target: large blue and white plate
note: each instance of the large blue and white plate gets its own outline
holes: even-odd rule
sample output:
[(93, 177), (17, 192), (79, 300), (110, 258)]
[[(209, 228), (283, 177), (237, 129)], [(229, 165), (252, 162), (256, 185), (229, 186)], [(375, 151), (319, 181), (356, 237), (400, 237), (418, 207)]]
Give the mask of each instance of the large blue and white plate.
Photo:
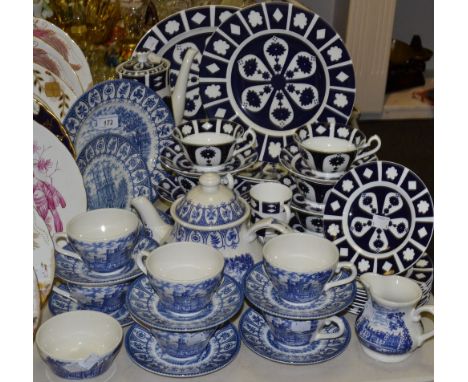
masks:
[(220, 25), (206, 45), (200, 65), (200, 89), (203, 105), (209, 117), (233, 120), (253, 129), (257, 134), (259, 161), (277, 162), (282, 147), (287, 146), (295, 129), (315, 120), (346, 123), (352, 112), (355, 96), (355, 80), (353, 67), (350, 56), (340, 36), (322, 19), (311, 11), (282, 2), (264, 2), (241, 9)]
[(230, 277), (224, 274), (223, 281), (215, 293), (209, 305), (201, 311), (190, 314), (179, 314), (168, 310), (161, 306), (159, 297), (151, 286), (146, 276), (142, 276), (131, 285), (126, 296), (126, 303), (129, 310), (135, 321), (146, 327), (169, 331), (188, 332), (203, 330), (215, 327), (223, 323), (232, 317), (241, 309), (243, 302), (243, 293), (239, 284)]
[[(343, 335), (335, 339), (327, 339), (314, 341), (307, 345), (301, 346), (287, 346), (280, 343), (274, 338), (267, 324), (261, 314), (252, 309), (248, 309), (242, 316), (240, 320), (239, 329), (243, 343), (250, 349), (257, 354), (270, 360), (281, 363), (300, 365), (313, 364), (321, 363), (332, 359), (344, 352), (350, 342), (351, 332), (349, 324), (344, 317), (340, 317), (345, 327)], [(333, 325), (328, 326), (323, 330), (328, 333), (336, 332), (337, 328)]]
[[(305, 303), (291, 303), (279, 297), (275, 290), (271, 281), (264, 269), (262, 262), (253, 267), (250, 272), (246, 275), (244, 291), (246, 299), (259, 309), (273, 315), (285, 318), (304, 320), (320, 319), (332, 316), (346, 309), (354, 300), (356, 293), (356, 284), (354, 281), (344, 285), (332, 288), (325, 292), (316, 300)], [(341, 279), (349, 276), (349, 271), (344, 271), (332, 279), (336, 280)]]
[(159, 180), (166, 176), (160, 165), (159, 160), (161, 150), (167, 143), (172, 141), (171, 136), (174, 125), (174, 121), (171, 111), (161, 98), (152, 90), (137, 81), (125, 80), (113, 80), (98, 84), (85, 93), (72, 105), (63, 122), (79, 155), (87, 144), (99, 135), (108, 134), (118, 134), (128, 139), (139, 152), (145, 162), (150, 173), (153, 185), (157, 186)]
[(144, 196), (154, 202), (156, 198), (156, 192), (151, 182), (151, 177), (144, 159), (130, 141), (122, 136), (114, 134), (106, 134), (95, 137), (83, 147), (76, 160), (79, 169), (82, 175), (88, 202), (88, 210), (103, 208), (130, 208), (131, 199), (140, 196)]
[(172, 357), (163, 352), (154, 336), (145, 328), (137, 324), (130, 327), (125, 338), (125, 347), (130, 358), (134, 362), (140, 367), (150, 372), (161, 375), (173, 377), (191, 377), (200, 376), (212, 373), (226, 366), (235, 358), (239, 351), (240, 347), (240, 340), (238, 332), (232, 324), (229, 323), (216, 331), (203, 352), (195, 356), (181, 359)]
[(339, 249), (341, 261), (350, 261), (355, 264), (359, 274), (370, 272), (381, 274), (400, 274), (414, 265), (423, 254), (430, 243), (433, 232), (433, 202), (429, 191), (419, 177), (409, 169), (399, 164), (386, 161), (378, 161), (361, 165), (351, 170), (340, 179), (331, 191), (325, 204), (324, 217), (324, 229), (326, 238), (334, 242)]
[[(83, 308), (79, 306), (79, 304), (56, 293), (52, 292), (48, 302), (48, 306), (50, 311), (52, 315), (56, 315), (67, 312), (79, 310), (83, 310)], [(124, 304), (121, 308), (115, 311), (108, 314), (119, 322), (122, 327), (127, 326), (134, 322), (129, 313), (128, 310)], [(65, 285), (61, 284), (59, 288), (66, 290)]]
[(201, 54), (204, 50), (206, 42), (219, 25), (231, 16), (239, 8), (229, 6), (212, 5), (191, 8), (173, 14), (154, 25), (142, 38), (136, 46), (135, 51), (151, 51), (162, 57), (166, 58), (171, 64), (169, 78), (172, 91), (176, 83), (186, 50), (192, 48), (198, 51), (190, 68), (186, 94), (184, 119), (188, 120), (199, 119), (206, 117), (199, 91), (199, 66), (201, 58)]

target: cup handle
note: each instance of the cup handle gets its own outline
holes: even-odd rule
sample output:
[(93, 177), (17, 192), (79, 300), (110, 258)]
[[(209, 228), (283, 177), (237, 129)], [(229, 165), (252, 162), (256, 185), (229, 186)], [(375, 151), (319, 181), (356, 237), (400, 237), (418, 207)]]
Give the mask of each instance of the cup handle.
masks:
[(292, 217), (292, 212), (290, 206), (286, 204), (284, 204), (283, 208), (284, 207), (286, 221), (288, 224), (291, 219)]
[(145, 250), (141, 250), (141, 251), (137, 253), (134, 260), (142, 272), (146, 275), (147, 275), (147, 268), (144, 261), (150, 254), (151, 253)]
[(55, 285), (53, 287), (53, 291), (57, 294), (78, 304), (80, 303), (76, 300), (76, 299), (71, 296), (70, 292), (68, 292), (62, 289)]
[(228, 188), (233, 189), (235, 184), (234, 177), (229, 173), (228, 173), (221, 178), (221, 182), (222, 184), (227, 186)]
[(323, 320), (320, 324), (318, 331), (321, 331), (324, 326), (327, 326), (333, 323), (337, 326), (338, 326), (338, 331), (333, 333), (318, 333), (315, 337), (312, 342), (317, 340), (330, 339), (334, 339), (339, 337), (342, 336), (345, 330), (345, 326), (343, 322), (340, 318), (336, 316), (332, 316)]
[(247, 150), (248, 149), (252, 149), (256, 146), (257, 142), (256, 134), (253, 130), (249, 129), (243, 135), (243, 136), (237, 139), (236, 142), (238, 144), (246, 140), (246, 137), (250, 136), (250, 141), (248, 144), (241, 148), (234, 151), (233, 156), (235, 156)]
[[(414, 308), (411, 314), (411, 317), (414, 322), (417, 322), (421, 321), (421, 313), (423, 312), (427, 312), (431, 314), (433, 317), (434, 313), (434, 306), (432, 305), (426, 305), (415, 309)], [(434, 336), (434, 330), (421, 334), (416, 340), (417, 344), (417, 347), (420, 347), (425, 341)]]
[(254, 224), (248, 229), (246, 237), (248, 242), (254, 241), (257, 237), (256, 232), (262, 229), (269, 228), (273, 229), (281, 233), (292, 233), (295, 231), (286, 224), (276, 219), (272, 218), (265, 218), (258, 221)]
[(326, 284), (323, 290), (326, 291), (332, 288), (352, 282), (356, 278), (357, 274), (357, 270), (355, 266), (352, 262), (339, 262), (337, 265), (336, 269), (336, 273), (338, 273), (342, 268), (346, 268), (351, 269), (351, 275), (343, 279), (329, 282)]
[(79, 255), (72, 251), (66, 249), (58, 244), (62, 241), (66, 241), (68, 244), (68, 237), (66, 233), (64, 232), (58, 232), (53, 235), (53, 242), (55, 250), (60, 253), (66, 256), (68, 256), (76, 259), (82, 261), (82, 259)]
[(361, 151), (371, 146), (372, 142), (376, 142), (376, 144), (374, 148), (370, 150), (363, 152), (362, 152), (355, 157), (354, 161), (360, 160), (360, 159), (368, 157), (375, 154), (380, 149), (381, 145), (381, 140), (379, 136), (377, 135), (372, 135), (374, 136), (370, 137), (366, 144), (361, 147), (360, 149)]

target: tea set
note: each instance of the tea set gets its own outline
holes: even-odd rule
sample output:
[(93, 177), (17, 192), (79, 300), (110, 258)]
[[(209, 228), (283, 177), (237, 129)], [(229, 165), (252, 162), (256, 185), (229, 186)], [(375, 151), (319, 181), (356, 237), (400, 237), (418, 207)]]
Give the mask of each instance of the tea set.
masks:
[[(93, 378), (107, 372), (123, 342), (128, 356), (137, 366), (152, 373), (174, 377), (202, 376), (219, 370), (235, 360), (242, 343), (262, 358), (292, 365), (316, 364), (330, 360), (346, 351), (353, 332), (344, 312), (358, 314), (354, 330), (365, 354), (381, 362), (402, 362), (434, 334), (423, 330), (421, 312), (433, 314), (433, 306), (426, 304), (433, 281), (433, 266), (425, 253), (433, 234), (433, 205), (430, 193), (415, 173), (401, 165), (376, 158), (382, 142), (377, 135), (367, 138), (363, 132), (349, 124), (355, 93), (353, 68), (342, 39), (318, 15), (290, 4), (267, 2), (240, 9), (213, 5), (184, 10), (161, 21), (145, 34), (130, 59), (116, 68), (118, 79), (100, 83), (78, 95), (62, 120), (76, 156), (65, 149), (58, 158), (72, 162), (75, 176), (67, 187), (77, 189), (86, 201), (51, 229), (50, 218), (42, 217), (50, 235), (57, 284), (53, 286), (47, 305), (54, 317), (38, 326), (35, 338), (40, 355), (56, 376), (71, 379)], [(172, 204), (166, 213), (161, 209), (160, 199)]]

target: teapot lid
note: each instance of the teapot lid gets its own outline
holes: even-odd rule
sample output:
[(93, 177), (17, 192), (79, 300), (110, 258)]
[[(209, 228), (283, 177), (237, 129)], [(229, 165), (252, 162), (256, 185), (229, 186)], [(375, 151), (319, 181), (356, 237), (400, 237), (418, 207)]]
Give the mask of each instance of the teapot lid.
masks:
[(135, 55), (130, 58), (129, 60), (122, 63), (117, 66), (116, 71), (119, 74), (125, 77), (140, 77), (146, 75), (150, 75), (161, 73), (168, 70), (170, 67), (170, 62), (167, 60), (158, 56), (154, 53), (150, 51), (145, 51), (143, 52), (135, 52)]
[(202, 226), (216, 226), (228, 224), (237, 221), (243, 217), (245, 213), (245, 205), (239, 201), (233, 191), (229, 188), (221, 184), (221, 179), (219, 175), (214, 173), (205, 173), (199, 179), (199, 184), (188, 192), (184, 199), (179, 202), (175, 210), (175, 215), (182, 221), (193, 225)]

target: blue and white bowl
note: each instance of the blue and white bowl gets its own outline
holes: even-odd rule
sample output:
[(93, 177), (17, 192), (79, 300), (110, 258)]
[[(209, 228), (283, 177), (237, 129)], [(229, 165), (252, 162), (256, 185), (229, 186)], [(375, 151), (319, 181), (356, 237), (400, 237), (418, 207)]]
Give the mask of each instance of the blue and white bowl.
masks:
[(77, 379), (94, 378), (104, 373), (108, 370), (118, 353), (122, 341), (123, 333), (122, 328), (118, 321), (106, 314), (99, 312), (84, 310), (80, 310), (65, 313), (52, 317), (40, 326), (36, 335), (36, 343), (39, 354), (51, 371), (59, 377), (67, 379)]

